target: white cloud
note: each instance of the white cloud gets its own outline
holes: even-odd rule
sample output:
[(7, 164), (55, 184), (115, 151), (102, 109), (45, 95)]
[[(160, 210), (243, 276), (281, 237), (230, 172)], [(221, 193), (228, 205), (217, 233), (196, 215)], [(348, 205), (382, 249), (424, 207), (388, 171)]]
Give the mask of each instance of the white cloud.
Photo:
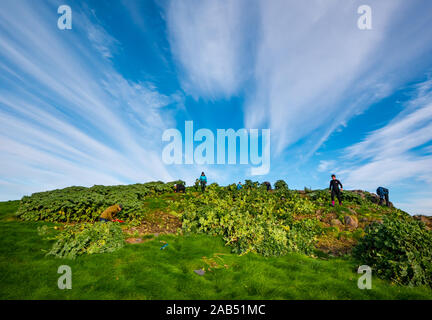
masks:
[(101, 53), (103, 57), (108, 58), (113, 58), (113, 51), (117, 51), (120, 44), (118, 41), (106, 33), (100, 26), (94, 25), (89, 22), (87, 25), (88, 38), (96, 50), (97, 50)]
[(230, 97), (238, 93), (240, 84), (245, 85), (244, 125), (249, 128), (271, 128), (273, 148), (275, 156), (302, 139), (306, 140), (301, 152), (309, 157), (326, 141), (331, 134), (350, 119), (392, 92), (400, 85), (410, 80), (412, 75), (421, 70), (422, 65), (417, 59), (428, 52), (432, 47), (430, 40), (432, 34), (428, 12), (428, 4), (419, 1), (385, 0), (372, 3), (373, 30), (359, 30), (357, 26), (357, 8), (364, 3), (360, 1), (309, 1), (263, 0), (259, 1), (190, 1), (172, 2), (167, 11), (172, 51), (183, 71), (183, 80), (186, 91), (196, 97), (211, 98), (219, 94)]
[(332, 160), (321, 160), (318, 166), (318, 170), (319, 172), (323, 172), (335, 169), (336, 161)]
[[(430, 152), (430, 143), (432, 143), (432, 82), (427, 81), (418, 87), (418, 96), (408, 103), (405, 110), (387, 125), (369, 134), (364, 140), (345, 149), (346, 168), (343, 172), (347, 186), (355, 188), (360, 188), (372, 191), (379, 185), (400, 186), (406, 189), (416, 186), (419, 191), (432, 190), (432, 156)], [(419, 201), (414, 202), (398, 203), (401, 207), (405, 206), (416, 213), (425, 210), (426, 203), (431, 203), (423, 198)]]
[(432, 188), (432, 156), (423, 157), (414, 155), (410, 156), (402, 153), (401, 155), (389, 157), (385, 159), (379, 159), (375, 158), (362, 165), (352, 166), (341, 172), (345, 176), (345, 180), (348, 187), (373, 191), (380, 185), (397, 185), (404, 184), (408, 187), (416, 183), (422, 188)]
[(398, 205), (401, 207), (406, 211), (412, 213), (432, 216), (432, 192), (427, 192), (429, 193), (421, 193), (419, 196), (415, 195), (406, 201), (402, 202), (401, 201)]
[[(374, 97), (363, 98), (367, 104), (362, 106), (354, 106), (346, 97), (361, 94), (364, 88), (378, 93), (379, 85), (379, 78), (375, 72), (367, 74), (372, 64), (376, 61), (376, 50), (381, 50), (388, 23), (399, 1), (384, 1), (374, 5), (374, 18), (376, 22), (373, 32), (360, 31), (356, 25), (356, 7), (353, 2), (341, 1), (324, 2), (320, 1), (297, 2), (289, 1), (262, 1), (260, 6), (261, 18), (261, 28), (255, 72), (257, 81), (256, 87), (257, 95), (253, 97), (247, 106), (246, 115), (246, 123), (248, 127), (257, 127), (268, 123), (277, 138), (275, 149), (279, 153), (286, 147), (318, 129), (318, 140), (322, 135), (321, 144), (329, 134), (361, 108), (366, 107)], [(264, 115), (259, 111), (264, 105), (269, 109)]]
[[(160, 134), (167, 126), (176, 124), (171, 112), (160, 113), (165, 106), (182, 103), (182, 97), (177, 92), (172, 96), (160, 94), (153, 84), (145, 83), (136, 83), (123, 78), (113, 67), (109, 59), (100, 59), (113, 57), (112, 49), (119, 44), (107, 34), (102, 27), (91, 23), (89, 18), (78, 10), (74, 10), (74, 22), (81, 21), (85, 24), (73, 23), (73, 31), (59, 31), (50, 18), (52, 7), (46, 3), (33, 3), (29, 1), (20, 3), (2, 2), (0, 6), (0, 95), (0, 147), (2, 155), (0, 162), (1, 200), (16, 198), (25, 193), (73, 185), (114, 184), (159, 180), (171, 180), (172, 176), (160, 159)], [(81, 37), (88, 34), (88, 40)]]
[(167, 10), (167, 21), (172, 52), (180, 67), (182, 84), (184, 90), (196, 98), (202, 97), (212, 99), (222, 97), (229, 97), (238, 93), (240, 86), (245, 79), (246, 61), (246, 31), (254, 28), (247, 24), (247, 15), (244, 9), (250, 5), (250, 1), (236, 0), (221, 1), (170, 1)]

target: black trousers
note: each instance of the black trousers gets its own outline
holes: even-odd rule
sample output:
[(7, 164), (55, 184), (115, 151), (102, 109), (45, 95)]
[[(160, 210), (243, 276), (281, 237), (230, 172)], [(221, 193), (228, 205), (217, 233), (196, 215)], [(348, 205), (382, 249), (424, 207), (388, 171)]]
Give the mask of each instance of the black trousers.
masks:
[(201, 191), (204, 192), (205, 190), (206, 184), (203, 182), (201, 182)]
[(341, 199), (341, 194), (340, 190), (332, 190), (331, 193), (331, 200), (334, 201), (335, 196), (336, 196), (340, 204), (342, 202)]
[(383, 205), (382, 204), (385, 197), (386, 205), (387, 206), (389, 207), (390, 206), (389, 199), (389, 195), (387, 194), (384, 195), (380, 197), (379, 205)]

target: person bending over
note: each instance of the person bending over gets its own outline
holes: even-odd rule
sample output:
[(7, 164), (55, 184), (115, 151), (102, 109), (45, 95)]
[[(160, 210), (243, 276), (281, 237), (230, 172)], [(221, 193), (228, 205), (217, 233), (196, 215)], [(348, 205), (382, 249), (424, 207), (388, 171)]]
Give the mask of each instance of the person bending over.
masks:
[(386, 206), (390, 207), (389, 196), (389, 190), (386, 188), (382, 187), (378, 187), (377, 191), (377, 195), (380, 197), (379, 204), (380, 205), (382, 205), (384, 198), (386, 202)]
[(185, 193), (185, 186), (182, 184), (176, 184), (175, 183), (174, 188), (175, 193), (181, 193), (179, 192)]
[(114, 216), (123, 209), (123, 206), (120, 204), (116, 204), (109, 207), (103, 211), (103, 212), (100, 217), (100, 221), (103, 222), (113, 221)]
[[(332, 177), (332, 179), (330, 182), (329, 190), (331, 191), (331, 196), (332, 204), (331, 204), (334, 208), (335, 202), (334, 200), (335, 196), (336, 196), (339, 202), (339, 205), (342, 205), (341, 196), (341, 191), (343, 191), (343, 187), (341, 183), (337, 178), (336, 180), (336, 176), (334, 174), (330, 177)], [(339, 188), (340, 185), (340, 190)]]

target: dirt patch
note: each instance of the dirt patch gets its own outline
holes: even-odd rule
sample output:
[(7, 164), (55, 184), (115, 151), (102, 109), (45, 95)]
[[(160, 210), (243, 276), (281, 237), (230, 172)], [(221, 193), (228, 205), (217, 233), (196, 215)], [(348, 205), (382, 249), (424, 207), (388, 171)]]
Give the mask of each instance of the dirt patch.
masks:
[(431, 230), (432, 230), (432, 216), (416, 215), (412, 217), (413, 218), (424, 223), (426, 227), (426, 229)]
[(307, 215), (303, 215), (297, 214), (299, 215), (294, 215), (293, 218), (295, 221), (298, 221), (306, 219), (318, 219), (318, 215), (314, 214)]
[(129, 238), (125, 240), (127, 242), (131, 244), (135, 244), (145, 242), (143, 241), (151, 240), (149, 239), (135, 238), (131, 237), (133, 238)]
[(350, 254), (355, 245), (356, 245), (357, 241), (353, 239), (338, 239), (334, 238), (330, 239), (329, 238), (325, 238), (323, 239), (319, 239), (319, 240), (316, 246), (317, 249), (326, 253), (330, 255), (336, 256), (340, 256), (348, 254)]
[(320, 221), (326, 226), (331, 226), (331, 221), (338, 218), (338, 216), (334, 213), (329, 213), (320, 217)]
[[(124, 232), (131, 235), (136, 234), (142, 235), (153, 234), (156, 236), (160, 234), (176, 233), (179, 228), (181, 228), (182, 224), (179, 218), (175, 216), (162, 212), (158, 212), (150, 214), (145, 221), (142, 221), (140, 225), (126, 229)], [(134, 237), (129, 239), (135, 239)]]

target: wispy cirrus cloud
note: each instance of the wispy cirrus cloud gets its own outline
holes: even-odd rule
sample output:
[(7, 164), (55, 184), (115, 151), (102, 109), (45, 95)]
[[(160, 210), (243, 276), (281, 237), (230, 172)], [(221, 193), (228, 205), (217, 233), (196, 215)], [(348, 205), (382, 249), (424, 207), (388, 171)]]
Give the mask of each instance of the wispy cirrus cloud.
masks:
[(213, 99), (218, 98), (228, 98), (239, 93), (240, 88), (250, 69), (247, 64), (249, 60), (247, 53), (247, 48), (250, 41), (247, 37), (247, 30), (253, 30), (253, 25), (249, 20), (249, 14), (244, 10), (247, 5), (254, 6), (250, 1), (236, 0), (230, 0), (225, 2), (213, 1), (169, 1), (166, 12), (168, 29), (171, 49), (180, 69), (180, 77), (183, 89), (195, 98)]
[(332, 160), (321, 160), (319, 164), (317, 169), (319, 172), (323, 172), (327, 171), (332, 170), (334, 169), (336, 165), (336, 161)]
[[(253, 177), (240, 166), (175, 166), (166, 168), (161, 161), (161, 133), (165, 128), (182, 127), (177, 121), (193, 120), (211, 127), (227, 119), (230, 127), (270, 128), (272, 135), (272, 170), (264, 179), (287, 178), (290, 185), (322, 185), (321, 172), (343, 172), (344, 184), (375, 190), (377, 184), (405, 185), (405, 178), (413, 189), (417, 178), (425, 188), (430, 187), (430, 107), (430, 86), (426, 81), (417, 88), (418, 94), (397, 117), (385, 125), (373, 118), (375, 108), (367, 108), (410, 82), (424, 79), (425, 70), (431, 66), (432, 39), (431, 4), (427, 1), (384, 0), (372, 3), (373, 30), (357, 29), (357, 8), (364, 2), (355, 0), (265, 1), (177, 1), (150, 3), (130, 0), (106, 5), (95, 1), (91, 10), (82, 0), (73, 2), (73, 30), (59, 31), (56, 24), (58, 1), (0, 1), (0, 177), (1, 199), (16, 198), (26, 193), (76, 184), (108, 184), (181, 178), (192, 184), (199, 170), (204, 170), (212, 181), (224, 184)], [(345, 158), (338, 158), (338, 150), (347, 146), (346, 141), (361, 141), (345, 150)], [(351, 119), (365, 111), (371, 113), (370, 119), (357, 118), (353, 128)], [(369, 128), (383, 127), (364, 137), (364, 124)], [(220, 113), (207, 109), (217, 105), (224, 111)], [(394, 117), (394, 110), (385, 109), (385, 113)], [(408, 195), (400, 201), (409, 204)], [(384, 103), (382, 108), (392, 108)]]
[(111, 61), (119, 42), (106, 33), (104, 29), (93, 20), (93, 13), (75, 7), (73, 30), (60, 32), (52, 20), (52, 12), (56, 12), (56, 2), (35, 3), (30, 1), (1, 2), (0, 20), (0, 146), (2, 154), (0, 173), (2, 180), (0, 187), (2, 200), (16, 198), (25, 183), (27, 192), (37, 191), (78, 184), (82, 185), (126, 183), (162, 179), (167, 180), (173, 178), (160, 160), (160, 145), (154, 135), (161, 136), (161, 130), (175, 122), (171, 112), (161, 113), (163, 107), (182, 103), (180, 94), (170, 96), (159, 93), (156, 87), (149, 83), (137, 83), (126, 79), (114, 69)]
[(101, 27), (97, 25), (92, 24), (91, 22), (87, 20), (86, 28), (87, 30), (87, 36), (94, 48), (101, 53), (102, 56), (109, 59), (113, 57), (113, 53), (119, 50), (120, 42), (116, 39), (112, 37)]
[[(406, 190), (415, 187), (417, 191), (413, 195), (418, 206), (415, 211), (432, 214), (432, 207), (426, 207), (432, 197), (432, 156), (431, 152), (432, 136), (432, 81), (428, 80), (417, 86), (416, 96), (406, 103), (405, 109), (385, 126), (368, 134), (363, 140), (345, 149), (345, 170), (340, 172), (344, 175), (348, 186), (374, 191), (378, 185), (400, 186)], [(410, 210), (414, 210), (414, 201), (406, 200), (400, 204)], [(419, 199), (420, 194), (424, 195)]]
[[(247, 84), (245, 91), (244, 120), (247, 128), (270, 127), (272, 131), (273, 149), (276, 155), (300, 140), (305, 139), (301, 153), (310, 156), (321, 146), (335, 130), (375, 102), (387, 96), (412, 76), (420, 65), (415, 65), (416, 58), (430, 52), (432, 45), (428, 40), (432, 35), (431, 24), (428, 13), (432, 5), (419, 1), (380, 1), (372, 4), (373, 30), (359, 30), (357, 26), (357, 8), (364, 3), (360, 1), (274, 1), (238, 1), (234, 2), (192, 1), (173, 2), (169, 7), (167, 16), (173, 54), (178, 58), (180, 67), (183, 71), (185, 83), (192, 88), (189, 92), (196, 97), (211, 98), (218, 91), (229, 97), (238, 94), (239, 83)], [(241, 24), (248, 19), (235, 18), (253, 11), (251, 23)], [(247, 68), (243, 67), (242, 61), (248, 61)]]
[[(256, 96), (252, 97), (247, 107), (246, 122), (251, 127), (268, 123), (277, 137), (275, 149), (280, 152), (288, 146), (305, 137), (310, 141), (302, 147), (303, 152), (311, 154), (342, 124), (388, 94), (405, 79), (395, 79), (390, 76), (399, 65), (399, 61), (414, 58), (416, 53), (392, 42), (388, 37), (397, 30), (409, 35), (415, 29), (409, 25), (412, 21), (404, 21), (398, 14), (399, 10), (404, 10), (406, 5), (401, 1), (382, 1), (372, 4), (373, 20), (373, 29), (367, 31), (359, 30), (356, 24), (357, 18), (356, 9), (361, 3), (357, 1), (310, 1), (306, 2), (290, 1), (276, 1), (271, 3), (262, 2), (261, 8), (263, 29), (261, 36), (256, 67)], [(267, 105), (270, 111), (262, 115), (262, 105)], [(431, 46), (426, 44), (418, 52), (425, 52)]]

